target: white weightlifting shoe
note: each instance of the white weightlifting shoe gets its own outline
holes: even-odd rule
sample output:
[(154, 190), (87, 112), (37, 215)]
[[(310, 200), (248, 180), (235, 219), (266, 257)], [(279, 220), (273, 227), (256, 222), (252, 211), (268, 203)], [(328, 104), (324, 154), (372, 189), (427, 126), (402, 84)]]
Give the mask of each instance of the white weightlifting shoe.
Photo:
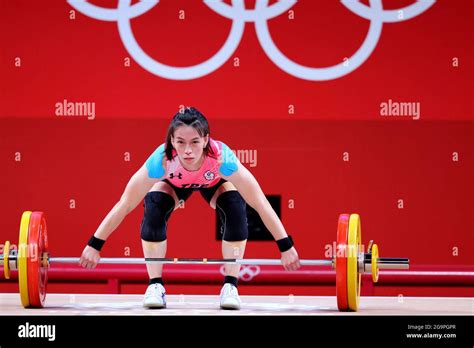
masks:
[(149, 285), (144, 296), (143, 307), (150, 308), (166, 308), (166, 293), (165, 289), (162, 284), (157, 283)]
[(241, 304), (241, 300), (240, 300), (237, 288), (233, 285), (229, 283), (224, 284), (224, 285), (221, 290), (220, 297), (220, 307), (223, 309), (232, 309), (236, 310), (240, 309)]

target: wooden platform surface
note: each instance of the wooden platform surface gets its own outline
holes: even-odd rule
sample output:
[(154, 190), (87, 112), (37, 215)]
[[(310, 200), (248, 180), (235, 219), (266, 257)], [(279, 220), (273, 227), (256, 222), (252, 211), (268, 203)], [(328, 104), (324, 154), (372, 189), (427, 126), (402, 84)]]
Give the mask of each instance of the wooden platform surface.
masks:
[(45, 307), (40, 309), (24, 309), (21, 305), (19, 295), (14, 293), (0, 293), (0, 315), (150, 315), (321, 315), (325, 316), (344, 315), (474, 315), (474, 298), (422, 297), (361, 297), (359, 312), (338, 312), (336, 297), (300, 296), (241, 296), (242, 304), (241, 310), (235, 311), (223, 310), (219, 309), (219, 297), (215, 295), (167, 295), (167, 308), (150, 310), (142, 307), (143, 295), (131, 295), (127, 294), (115, 295), (93, 294), (48, 294)]

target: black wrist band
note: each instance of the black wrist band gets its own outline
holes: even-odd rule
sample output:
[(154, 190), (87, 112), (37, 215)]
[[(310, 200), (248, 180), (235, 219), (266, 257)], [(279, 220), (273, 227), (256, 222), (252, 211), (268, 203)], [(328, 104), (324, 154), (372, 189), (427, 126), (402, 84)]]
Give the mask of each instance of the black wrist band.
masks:
[(105, 242), (106, 241), (98, 238), (97, 238), (93, 235), (90, 239), (88, 243), (88, 245), (97, 250), (98, 251), (100, 251), (103, 246)]
[(280, 252), (284, 252), (292, 248), (294, 244), (291, 236), (287, 236), (289, 237), (286, 237), (276, 241)]

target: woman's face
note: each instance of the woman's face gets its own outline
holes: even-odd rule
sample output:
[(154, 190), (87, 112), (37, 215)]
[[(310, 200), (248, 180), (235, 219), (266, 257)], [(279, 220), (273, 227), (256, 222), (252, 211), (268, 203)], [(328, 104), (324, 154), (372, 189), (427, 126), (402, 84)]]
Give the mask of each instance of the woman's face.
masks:
[(173, 146), (176, 150), (180, 160), (186, 167), (190, 168), (194, 166), (199, 165), (203, 154), (203, 151), (206, 146), (210, 136), (201, 137), (194, 127), (190, 126), (179, 126), (174, 132), (174, 136), (171, 138)]

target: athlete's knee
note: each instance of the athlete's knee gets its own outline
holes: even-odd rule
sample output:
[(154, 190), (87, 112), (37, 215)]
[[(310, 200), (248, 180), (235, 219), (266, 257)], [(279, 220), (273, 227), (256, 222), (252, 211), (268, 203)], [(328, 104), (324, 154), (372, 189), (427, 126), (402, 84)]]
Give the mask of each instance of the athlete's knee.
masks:
[(144, 207), (145, 205), (144, 216), (141, 225), (141, 239), (146, 241), (155, 242), (160, 242), (166, 240), (166, 236), (167, 222), (175, 206), (175, 201), (173, 197), (166, 193), (158, 191), (154, 191), (147, 193), (144, 199)]
[(216, 209), (221, 220), (222, 226), (221, 232), (223, 235), (223, 240), (228, 241), (240, 241), (248, 239), (248, 227), (247, 220), (246, 203), (238, 191), (233, 190), (231, 191), (225, 191), (219, 195), (216, 201)]

